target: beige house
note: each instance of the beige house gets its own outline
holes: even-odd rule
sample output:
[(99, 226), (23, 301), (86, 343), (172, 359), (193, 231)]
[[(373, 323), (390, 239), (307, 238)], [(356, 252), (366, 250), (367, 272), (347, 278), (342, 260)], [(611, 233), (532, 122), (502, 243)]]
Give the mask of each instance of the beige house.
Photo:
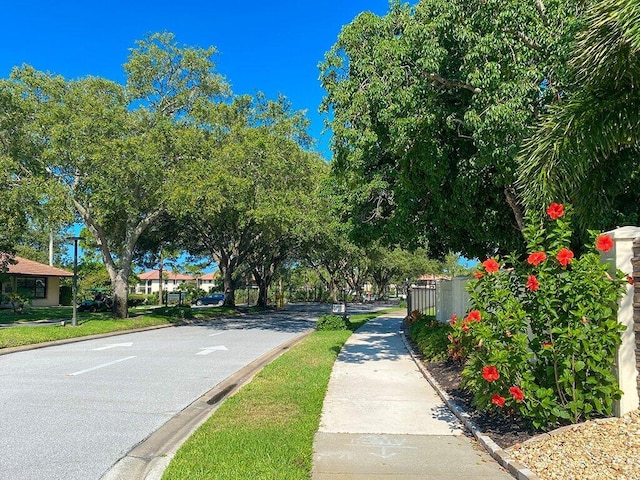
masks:
[[(178, 273), (168, 270), (163, 270), (162, 274), (163, 292), (174, 292), (181, 284), (188, 283), (192, 283), (196, 285), (207, 293), (213, 287), (217, 273), (210, 273), (196, 277)], [(135, 287), (135, 293), (144, 294), (151, 294), (159, 292), (160, 282), (160, 274), (159, 270), (152, 270), (138, 275), (140, 282)]]
[(51, 306), (55, 306), (59, 305), (60, 293), (60, 280), (63, 278), (69, 278), (74, 277), (72, 273), (60, 268), (51, 266), (16, 256), (15, 260), (17, 263), (9, 265), (7, 273), (0, 275), (0, 292), (5, 296), (16, 292), (22, 296), (30, 299), (30, 304), (35, 307)]

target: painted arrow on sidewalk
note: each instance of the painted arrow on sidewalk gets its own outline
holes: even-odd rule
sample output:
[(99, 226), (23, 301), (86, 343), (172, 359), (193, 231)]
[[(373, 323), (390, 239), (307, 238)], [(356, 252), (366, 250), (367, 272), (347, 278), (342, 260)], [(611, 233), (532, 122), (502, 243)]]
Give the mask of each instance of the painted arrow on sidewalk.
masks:
[(120, 347), (131, 347), (133, 344), (133, 342), (129, 342), (125, 343), (111, 344), (93, 349), (91, 350), (93, 351), (99, 351)]
[(225, 346), (219, 345), (221, 346), (216, 346), (203, 348), (199, 349), (202, 350), (195, 355), (207, 355), (215, 351), (228, 351), (228, 350)]

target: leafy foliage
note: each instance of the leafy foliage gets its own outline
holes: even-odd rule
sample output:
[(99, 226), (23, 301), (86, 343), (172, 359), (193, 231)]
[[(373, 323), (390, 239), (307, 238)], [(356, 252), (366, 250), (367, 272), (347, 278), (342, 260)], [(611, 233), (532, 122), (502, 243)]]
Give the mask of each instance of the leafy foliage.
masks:
[[(442, 256), (452, 250), (473, 258), (499, 250), (506, 252), (522, 247), (522, 215), (513, 190), (518, 149), (540, 112), (557, 99), (566, 79), (566, 63), (582, 6), (580, 1), (535, 2), (421, 0), (414, 7), (394, 2), (384, 18), (365, 12), (344, 28), (321, 66), (321, 79), (327, 94), (322, 107), (331, 117), (334, 179), (344, 204), (344, 218), (351, 222), (363, 242), (381, 235), (389, 243), (426, 244), (431, 254)], [(543, 92), (541, 84), (546, 80), (548, 86)]]
[(12, 114), (29, 121), (21, 125), (12, 160), (18, 163), (23, 175), (46, 186), (46, 191), (64, 207), (71, 207), (86, 226), (100, 251), (113, 288), (115, 316), (127, 316), (127, 287), (135, 246), (142, 233), (156, 221), (165, 208), (164, 191), (166, 180), (189, 159), (186, 147), (193, 139), (193, 117), (189, 114), (204, 103), (217, 101), (226, 94), (227, 85), (215, 72), (211, 56), (215, 51), (178, 46), (170, 33), (150, 35), (138, 43), (125, 66), (127, 73), (127, 87), (96, 76), (72, 80), (37, 71), (28, 65), (14, 70), (10, 79), (1, 85), (2, 96), (11, 99)]
[[(590, 252), (575, 258), (568, 248), (572, 232), (569, 223), (570, 210), (562, 208), (560, 217), (550, 209), (551, 220), (543, 220), (535, 214), (528, 214), (525, 232), (529, 254), (525, 262), (513, 257), (504, 258), (501, 270), (495, 260), (484, 262), (470, 288), (473, 309), (465, 319), (452, 319), (451, 353), (466, 362), (463, 377), (464, 386), (474, 393), (474, 402), (481, 408), (501, 408), (507, 413), (516, 411), (537, 427), (552, 428), (558, 425), (611, 414), (613, 400), (620, 396), (613, 368), (616, 349), (621, 343), (620, 332), (624, 327), (616, 321), (617, 301), (624, 293), (627, 282), (625, 275), (618, 271), (614, 278), (608, 272), (608, 265), (602, 264), (591, 243)], [(595, 244), (602, 252), (611, 248), (613, 241), (602, 235)]]
[(320, 159), (303, 148), (306, 124), (302, 112), (295, 112), (283, 97), (271, 102), (259, 94), (255, 99), (248, 96), (238, 97), (228, 104), (203, 107), (196, 113), (202, 126), (193, 152), (194, 160), (173, 177), (170, 184), (169, 208), (181, 226), (183, 245), (190, 254), (207, 256), (216, 262), (223, 278), (225, 293), (225, 304), (231, 306), (235, 303), (235, 291), (244, 277), (252, 273), (261, 279), (261, 287), (268, 287), (275, 271), (297, 247), (299, 235), (309, 223), (306, 218), (312, 209), (317, 177), (325, 167)]
[(448, 358), (449, 342), (449, 336), (452, 329), (451, 325), (437, 321), (434, 317), (421, 314), (418, 312), (411, 320), (408, 331), (409, 336), (412, 341), (416, 343), (420, 351), (424, 356), (424, 361), (441, 361)]
[(322, 315), (318, 320), (316, 324), (316, 330), (320, 331), (337, 330), (347, 330), (351, 329), (351, 323), (348, 318), (336, 315)]
[(580, 32), (570, 65), (572, 81), (563, 87), (561, 100), (544, 115), (521, 153), (518, 176), (521, 197), (529, 208), (541, 210), (552, 198), (570, 202), (576, 207), (576, 219), (582, 228), (610, 229), (618, 225), (638, 224), (639, 186), (638, 155), (640, 148), (640, 126), (637, 113), (640, 109), (640, 6), (636, 0), (606, 0), (592, 3), (587, 15), (585, 29)]

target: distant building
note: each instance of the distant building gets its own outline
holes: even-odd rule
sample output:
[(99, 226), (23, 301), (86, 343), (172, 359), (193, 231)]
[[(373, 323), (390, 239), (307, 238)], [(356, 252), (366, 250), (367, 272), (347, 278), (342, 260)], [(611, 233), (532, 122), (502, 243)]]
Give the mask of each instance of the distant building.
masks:
[[(17, 263), (9, 265), (7, 273), (0, 275), (0, 290), (4, 301), (6, 296), (17, 292), (21, 297), (29, 299), (32, 306), (36, 307), (60, 305), (60, 279), (73, 277), (73, 273), (60, 268), (51, 266), (16, 256), (15, 259)], [(1, 302), (3, 307), (9, 307), (8, 302)]]
[(451, 278), (445, 275), (427, 274), (422, 274), (416, 281), (413, 285), (418, 285), (427, 286), (428, 288), (435, 289), (436, 282), (439, 280), (450, 280)]
[[(163, 292), (174, 292), (181, 284), (188, 283), (192, 283), (206, 292), (210, 291), (215, 284), (215, 280), (218, 274), (217, 272), (205, 274), (197, 277), (178, 273), (168, 270), (163, 270), (162, 274)], [(134, 293), (145, 294), (149, 294), (158, 293), (160, 288), (160, 274), (159, 270), (152, 270), (138, 275), (140, 282), (134, 288)]]

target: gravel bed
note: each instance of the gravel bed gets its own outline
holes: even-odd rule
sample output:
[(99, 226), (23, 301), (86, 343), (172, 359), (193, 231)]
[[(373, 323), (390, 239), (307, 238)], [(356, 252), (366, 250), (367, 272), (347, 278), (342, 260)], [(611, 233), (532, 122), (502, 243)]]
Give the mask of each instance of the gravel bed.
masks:
[(522, 444), (518, 444), (507, 450), (513, 458), (526, 465), (542, 480), (640, 480), (640, 411), (636, 410), (620, 418), (600, 419), (565, 427), (537, 437)]
[(523, 422), (516, 417), (506, 417), (502, 415), (476, 411), (471, 404), (471, 396), (460, 389), (461, 366), (452, 362), (428, 362), (424, 363), (429, 372), (448, 395), (469, 414), (474, 425), (508, 453), (507, 454), (532, 471), (541, 480), (640, 480), (640, 410), (636, 410), (620, 418), (597, 419), (580, 424), (563, 427), (548, 433), (534, 432), (526, 429)]

